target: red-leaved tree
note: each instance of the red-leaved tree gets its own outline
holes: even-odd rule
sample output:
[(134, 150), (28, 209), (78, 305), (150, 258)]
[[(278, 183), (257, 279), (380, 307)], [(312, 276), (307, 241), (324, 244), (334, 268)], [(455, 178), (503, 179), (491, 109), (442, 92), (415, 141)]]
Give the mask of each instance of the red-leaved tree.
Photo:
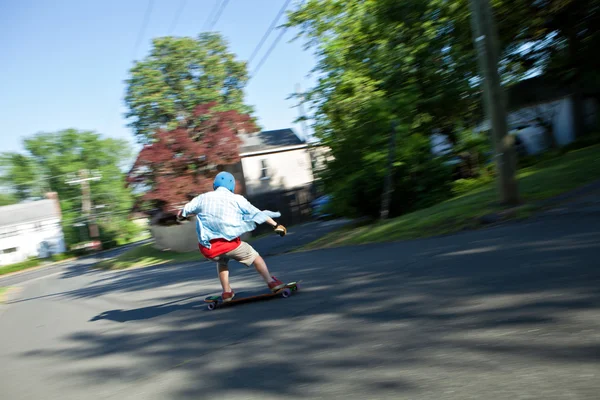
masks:
[(128, 176), (128, 183), (142, 189), (145, 193), (141, 199), (146, 204), (150, 203), (154, 207), (159, 207), (166, 212), (172, 212), (186, 202), (193, 196), (212, 190), (212, 181), (219, 170), (226, 166), (239, 162), (239, 146), (242, 142), (238, 136), (240, 131), (252, 132), (258, 129), (250, 116), (236, 111), (216, 111), (217, 104), (215, 102), (198, 106), (191, 117), (181, 121), (178, 127), (172, 130), (157, 130), (153, 143), (145, 146), (140, 152)]

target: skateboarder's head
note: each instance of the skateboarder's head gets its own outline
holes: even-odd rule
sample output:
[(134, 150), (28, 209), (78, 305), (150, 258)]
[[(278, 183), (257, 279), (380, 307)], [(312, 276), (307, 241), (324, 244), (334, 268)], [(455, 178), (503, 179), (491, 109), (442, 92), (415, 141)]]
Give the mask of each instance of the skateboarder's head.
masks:
[(235, 188), (235, 180), (234, 176), (230, 173), (222, 171), (215, 177), (213, 185), (213, 189), (215, 190), (220, 187), (224, 187), (233, 193)]

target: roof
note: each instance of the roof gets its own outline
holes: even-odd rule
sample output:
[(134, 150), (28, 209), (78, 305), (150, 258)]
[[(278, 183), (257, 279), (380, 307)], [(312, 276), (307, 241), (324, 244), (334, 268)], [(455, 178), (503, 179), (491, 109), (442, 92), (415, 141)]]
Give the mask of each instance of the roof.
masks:
[(258, 151), (271, 150), (292, 146), (307, 144), (297, 136), (292, 129), (286, 128), (288, 129), (284, 129), (265, 131), (241, 135), (242, 143), (240, 149), (240, 153), (245, 153)]
[(52, 218), (59, 218), (61, 217), (55, 200), (49, 199), (45, 199), (43, 200), (21, 203), (0, 207), (0, 226), (7, 226), (20, 224), (24, 223), (40, 221)]

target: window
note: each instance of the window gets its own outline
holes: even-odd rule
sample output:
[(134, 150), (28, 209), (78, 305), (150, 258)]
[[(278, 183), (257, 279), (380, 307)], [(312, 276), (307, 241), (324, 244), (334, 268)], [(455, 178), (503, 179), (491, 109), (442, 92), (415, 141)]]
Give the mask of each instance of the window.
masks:
[(11, 248), (3, 249), (2, 252), (4, 254), (14, 253), (18, 250), (16, 249), (18, 248), (15, 247)]
[(261, 175), (260, 179), (263, 180), (269, 179), (267, 163), (265, 159), (261, 160)]

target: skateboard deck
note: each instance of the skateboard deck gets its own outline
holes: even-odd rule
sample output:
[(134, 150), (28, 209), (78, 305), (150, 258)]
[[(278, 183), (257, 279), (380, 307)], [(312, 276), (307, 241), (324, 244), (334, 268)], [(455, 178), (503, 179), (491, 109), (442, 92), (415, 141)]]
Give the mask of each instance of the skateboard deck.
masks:
[(208, 310), (214, 310), (218, 306), (222, 306), (229, 305), (241, 302), (263, 299), (280, 295), (281, 297), (286, 298), (290, 297), (292, 293), (298, 291), (300, 287), (299, 284), (301, 281), (293, 282), (288, 283), (282, 288), (274, 292), (269, 291), (262, 293), (247, 295), (243, 292), (236, 294), (232, 300), (227, 302), (224, 302), (221, 296), (212, 296), (206, 297), (204, 301), (207, 303)]

